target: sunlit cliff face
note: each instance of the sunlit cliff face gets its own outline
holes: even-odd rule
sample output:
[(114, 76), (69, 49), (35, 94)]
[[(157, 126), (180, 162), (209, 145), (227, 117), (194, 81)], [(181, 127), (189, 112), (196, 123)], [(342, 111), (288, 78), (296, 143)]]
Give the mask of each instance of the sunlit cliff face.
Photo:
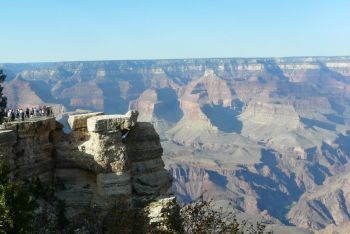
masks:
[[(178, 60), (75, 62), (42, 64), (2, 65), (8, 77), (5, 87), (5, 92), (11, 105), (38, 105), (42, 103), (49, 103), (56, 108), (56, 113), (78, 109), (102, 110), (108, 113), (124, 113), (130, 108), (140, 110), (139, 120), (152, 122), (160, 136), (166, 164), (174, 176), (173, 188), (179, 199), (185, 202), (191, 201), (205, 192), (205, 197), (217, 200), (234, 200), (237, 209), (254, 215), (262, 215), (287, 223), (291, 223), (305, 228), (320, 229), (332, 224), (341, 225), (349, 221), (349, 196), (345, 186), (340, 186), (347, 176), (350, 151), (348, 146), (350, 125), (350, 57), (309, 57), (304, 58), (250, 59), (194, 59)], [(340, 199), (330, 199), (329, 194), (333, 194)]]

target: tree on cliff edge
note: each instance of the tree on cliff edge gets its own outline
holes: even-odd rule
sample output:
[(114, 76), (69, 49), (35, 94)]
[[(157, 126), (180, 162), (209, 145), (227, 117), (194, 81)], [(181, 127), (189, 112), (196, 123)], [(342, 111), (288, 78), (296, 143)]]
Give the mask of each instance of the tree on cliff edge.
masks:
[(2, 72), (4, 71), (0, 70), (0, 125), (3, 121), (3, 117), (6, 115), (5, 110), (7, 103), (7, 99), (3, 94), (3, 88), (1, 84), (3, 83), (6, 77), (6, 75)]

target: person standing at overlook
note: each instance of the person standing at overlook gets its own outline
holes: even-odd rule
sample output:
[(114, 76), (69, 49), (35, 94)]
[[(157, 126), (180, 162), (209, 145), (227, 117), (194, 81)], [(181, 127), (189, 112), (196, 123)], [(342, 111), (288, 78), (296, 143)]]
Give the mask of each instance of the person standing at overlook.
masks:
[(30, 112), (29, 107), (27, 107), (25, 113), (25, 117), (28, 118), (30, 117)]
[(11, 118), (10, 116), (11, 121), (14, 121), (16, 116), (15, 117), (15, 112), (12, 108), (11, 113)]
[(3, 83), (6, 77), (6, 75), (2, 72), (4, 71), (0, 70), (0, 124), (2, 123), (4, 116), (5, 118), (6, 113), (4, 112), (7, 105), (7, 99), (3, 94), (3, 88), (1, 84)]
[(22, 108), (21, 110), (20, 108), (20, 117), (23, 122), (25, 118), (25, 113)]

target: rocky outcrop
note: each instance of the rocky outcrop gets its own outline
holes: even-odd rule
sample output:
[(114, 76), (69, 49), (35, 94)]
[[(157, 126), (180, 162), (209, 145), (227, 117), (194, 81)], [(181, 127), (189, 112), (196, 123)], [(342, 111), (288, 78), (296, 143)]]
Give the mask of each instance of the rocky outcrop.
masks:
[(15, 157), (12, 151), (12, 149), (17, 140), (15, 132), (11, 130), (0, 130), (0, 158), (8, 161), (12, 169), (15, 168), (15, 161), (14, 159)]
[[(101, 210), (107, 210), (119, 203), (128, 204), (131, 208), (147, 203), (174, 199), (169, 192), (171, 184), (171, 176), (164, 168), (164, 164), (161, 157), (163, 152), (158, 135), (150, 123), (137, 122), (138, 111), (131, 111), (124, 115), (105, 115), (101, 113), (93, 113), (69, 116), (68, 121), (72, 130), (68, 135), (62, 132), (63, 125), (59, 123), (53, 118), (36, 119), (20, 122), (6, 123), (0, 133), (0, 158), (9, 160), (11, 165), (11, 173), (13, 177), (21, 180), (38, 178), (43, 182), (54, 188), (56, 196), (67, 204), (67, 215), (71, 217), (92, 206)], [(157, 210), (161, 213), (162, 209), (153, 210), (153, 204), (150, 208), (152, 215), (152, 220), (157, 220)]]
[(130, 171), (132, 178), (133, 191), (139, 195), (143, 195), (166, 194), (171, 184), (171, 176), (164, 168), (164, 163), (161, 157), (163, 150), (160, 144), (159, 137), (155, 132), (153, 126), (149, 123), (140, 123), (131, 131), (126, 140), (127, 152), (129, 159), (132, 163), (130, 165)]
[[(50, 139), (50, 133), (56, 129), (56, 120), (53, 118), (45, 118), (33, 121), (31, 120), (23, 122), (16, 122), (4, 123), (4, 129), (13, 131), (9, 132), (7, 131), (0, 133), (11, 142), (6, 143), (7, 146), (0, 149), (4, 157), (10, 161), (12, 175), (17, 178), (23, 179), (32, 178), (37, 178), (47, 183), (52, 183), (54, 168), (54, 160), (52, 156), (54, 147), (52, 142)], [(12, 145), (12, 148), (3, 152), (4, 148), (7, 148)], [(8, 137), (9, 133), (13, 136)]]
[(85, 128), (87, 128), (87, 120), (88, 118), (105, 114), (102, 112), (93, 112), (95, 113), (91, 113), (81, 114), (73, 115), (69, 116), (68, 121), (68, 123), (71, 129), (75, 130)]

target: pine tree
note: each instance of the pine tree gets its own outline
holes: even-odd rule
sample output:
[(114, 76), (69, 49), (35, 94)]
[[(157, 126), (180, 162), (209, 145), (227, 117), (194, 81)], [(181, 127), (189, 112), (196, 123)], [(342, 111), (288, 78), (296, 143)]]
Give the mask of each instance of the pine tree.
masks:
[(3, 119), (6, 114), (5, 111), (5, 109), (7, 105), (7, 99), (3, 94), (3, 88), (1, 84), (2, 83), (3, 83), (6, 77), (6, 75), (2, 72), (4, 71), (0, 70), (0, 125), (3, 121)]

